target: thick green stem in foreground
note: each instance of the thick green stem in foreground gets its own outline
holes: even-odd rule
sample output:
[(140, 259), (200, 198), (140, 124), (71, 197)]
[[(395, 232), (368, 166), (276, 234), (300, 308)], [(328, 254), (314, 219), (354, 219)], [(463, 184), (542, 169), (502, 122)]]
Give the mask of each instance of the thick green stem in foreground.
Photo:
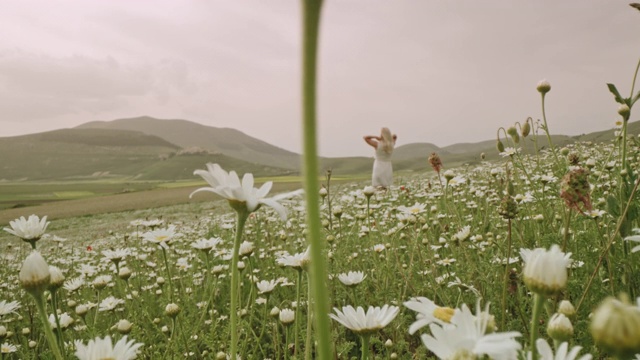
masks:
[(332, 355), (332, 346), (330, 338), (329, 307), (328, 293), (326, 289), (326, 264), (323, 254), (324, 244), (321, 237), (321, 225), (319, 204), (320, 200), (318, 192), (319, 186), (317, 175), (318, 167), (316, 129), (316, 72), (318, 33), (322, 0), (302, 0), (303, 26), (303, 127), (304, 148), (303, 155), (304, 187), (306, 192), (307, 222), (309, 232), (308, 239), (311, 249), (311, 276), (316, 329), (318, 346), (317, 358), (329, 360)]
[(239, 335), (237, 329), (238, 299), (239, 278), (238, 275), (239, 248), (242, 240), (242, 235), (245, 223), (248, 218), (249, 212), (246, 208), (242, 209), (239, 205), (238, 208), (234, 207), (237, 213), (236, 231), (232, 259), (230, 297), (230, 322), (231, 334), (230, 357), (232, 359), (236, 359), (238, 341)]
[(538, 355), (537, 351), (536, 342), (538, 331), (539, 318), (544, 304), (545, 299), (543, 295), (538, 294), (534, 294), (534, 300), (532, 319), (530, 337), (530, 350), (532, 355), (531, 358), (533, 360), (538, 360)]
[(51, 327), (49, 323), (45, 308), (44, 302), (44, 298), (42, 293), (31, 293), (35, 300), (39, 315), (47, 341), (56, 359), (57, 360), (63, 360), (63, 357), (57, 343), (55, 336), (52, 331)]

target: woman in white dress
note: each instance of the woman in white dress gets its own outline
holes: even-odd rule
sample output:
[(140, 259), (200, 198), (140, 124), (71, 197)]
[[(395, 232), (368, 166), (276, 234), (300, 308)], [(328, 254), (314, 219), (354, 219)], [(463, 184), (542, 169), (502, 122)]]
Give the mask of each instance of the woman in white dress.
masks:
[(386, 188), (393, 184), (393, 174), (391, 158), (397, 137), (394, 133), (393, 136), (387, 127), (382, 127), (380, 136), (363, 136), (366, 143), (375, 148), (375, 159), (373, 167), (372, 180), (372, 186), (377, 187)]

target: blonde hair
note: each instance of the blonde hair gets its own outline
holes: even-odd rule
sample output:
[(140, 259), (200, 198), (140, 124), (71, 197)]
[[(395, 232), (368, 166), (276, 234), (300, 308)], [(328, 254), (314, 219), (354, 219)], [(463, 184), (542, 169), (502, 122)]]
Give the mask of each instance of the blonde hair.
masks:
[(379, 144), (386, 153), (390, 153), (393, 151), (394, 145), (393, 137), (389, 128), (385, 127), (384, 126), (381, 130), (381, 136), (382, 140)]

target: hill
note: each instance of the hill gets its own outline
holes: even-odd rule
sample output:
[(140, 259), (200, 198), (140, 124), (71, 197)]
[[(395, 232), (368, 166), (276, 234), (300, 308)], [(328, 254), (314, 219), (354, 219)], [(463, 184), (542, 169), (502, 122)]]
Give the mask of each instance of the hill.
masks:
[(176, 119), (170, 120), (163, 120), (145, 116), (135, 118), (112, 120), (114, 121), (95, 121), (79, 125), (76, 129), (110, 129), (136, 131), (159, 137), (182, 148), (197, 147), (209, 150), (252, 163), (287, 169), (300, 169), (300, 155), (269, 144), (261, 140), (254, 138), (234, 129), (228, 128), (220, 128), (203, 125), (189, 121)]
[(48, 181), (123, 178), (146, 180), (169, 180), (194, 179), (192, 170), (203, 167), (208, 162), (218, 162), (224, 167), (238, 170), (255, 172), (257, 176), (278, 175), (287, 174), (288, 170), (240, 160), (223, 154), (200, 150), (193, 152), (186, 151), (162, 138), (140, 132), (114, 129), (74, 128), (14, 137), (0, 138), (0, 180), (7, 181), (25, 180), (34, 181)]

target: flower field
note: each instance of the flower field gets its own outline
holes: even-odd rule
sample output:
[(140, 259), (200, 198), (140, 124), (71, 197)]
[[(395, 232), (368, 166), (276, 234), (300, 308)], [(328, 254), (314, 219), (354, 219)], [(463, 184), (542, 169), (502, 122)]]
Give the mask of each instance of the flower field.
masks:
[[(542, 151), (539, 156), (506, 151), (503, 161), (477, 165), (418, 174), (387, 190), (375, 189), (356, 183), (332, 188), (329, 176), (319, 190), (322, 232), (329, 275), (325, 287), (331, 305), (333, 357), (342, 359), (359, 358), (490, 358), (511, 359), (532, 351), (531, 342), (544, 359), (553, 348), (582, 346), (581, 354), (627, 358), (636, 353), (640, 343), (637, 271), (632, 232), (638, 209), (636, 193), (638, 144), (633, 140), (626, 144), (628, 168), (621, 168), (619, 136), (615, 143), (600, 144), (580, 143), (567, 148)], [(231, 351), (230, 334), (236, 333), (237, 354), (244, 359), (314, 358), (316, 353), (310, 280), (304, 196), (298, 193), (267, 198), (268, 186), (256, 190), (248, 180), (235, 184), (231, 174), (212, 168), (199, 172), (212, 186), (224, 186), (231, 191), (222, 193), (232, 206), (226, 211), (200, 214), (174, 223), (158, 219), (127, 219), (115, 227), (127, 230), (106, 233), (86, 248), (73, 240), (62, 242), (53, 234), (42, 236), (47, 230), (46, 219), (34, 217), (8, 225), (0, 263), (0, 333), (3, 359), (110, 358), (164, 358), (225, 359)], [(534, 145), (520, 133), (501, 139), (515, 149)], [(224, 176), (229, 182), (221, 185), (206, 175)], [(232, 211), (246, 204), (253, 204), (249, 211)], [(109, 356), (95, 352), (105, 348), (114, 350)], [(237, 287), (232, 301), (234, 270)], [(234, 244), (238, 244), (234, 266)]]

